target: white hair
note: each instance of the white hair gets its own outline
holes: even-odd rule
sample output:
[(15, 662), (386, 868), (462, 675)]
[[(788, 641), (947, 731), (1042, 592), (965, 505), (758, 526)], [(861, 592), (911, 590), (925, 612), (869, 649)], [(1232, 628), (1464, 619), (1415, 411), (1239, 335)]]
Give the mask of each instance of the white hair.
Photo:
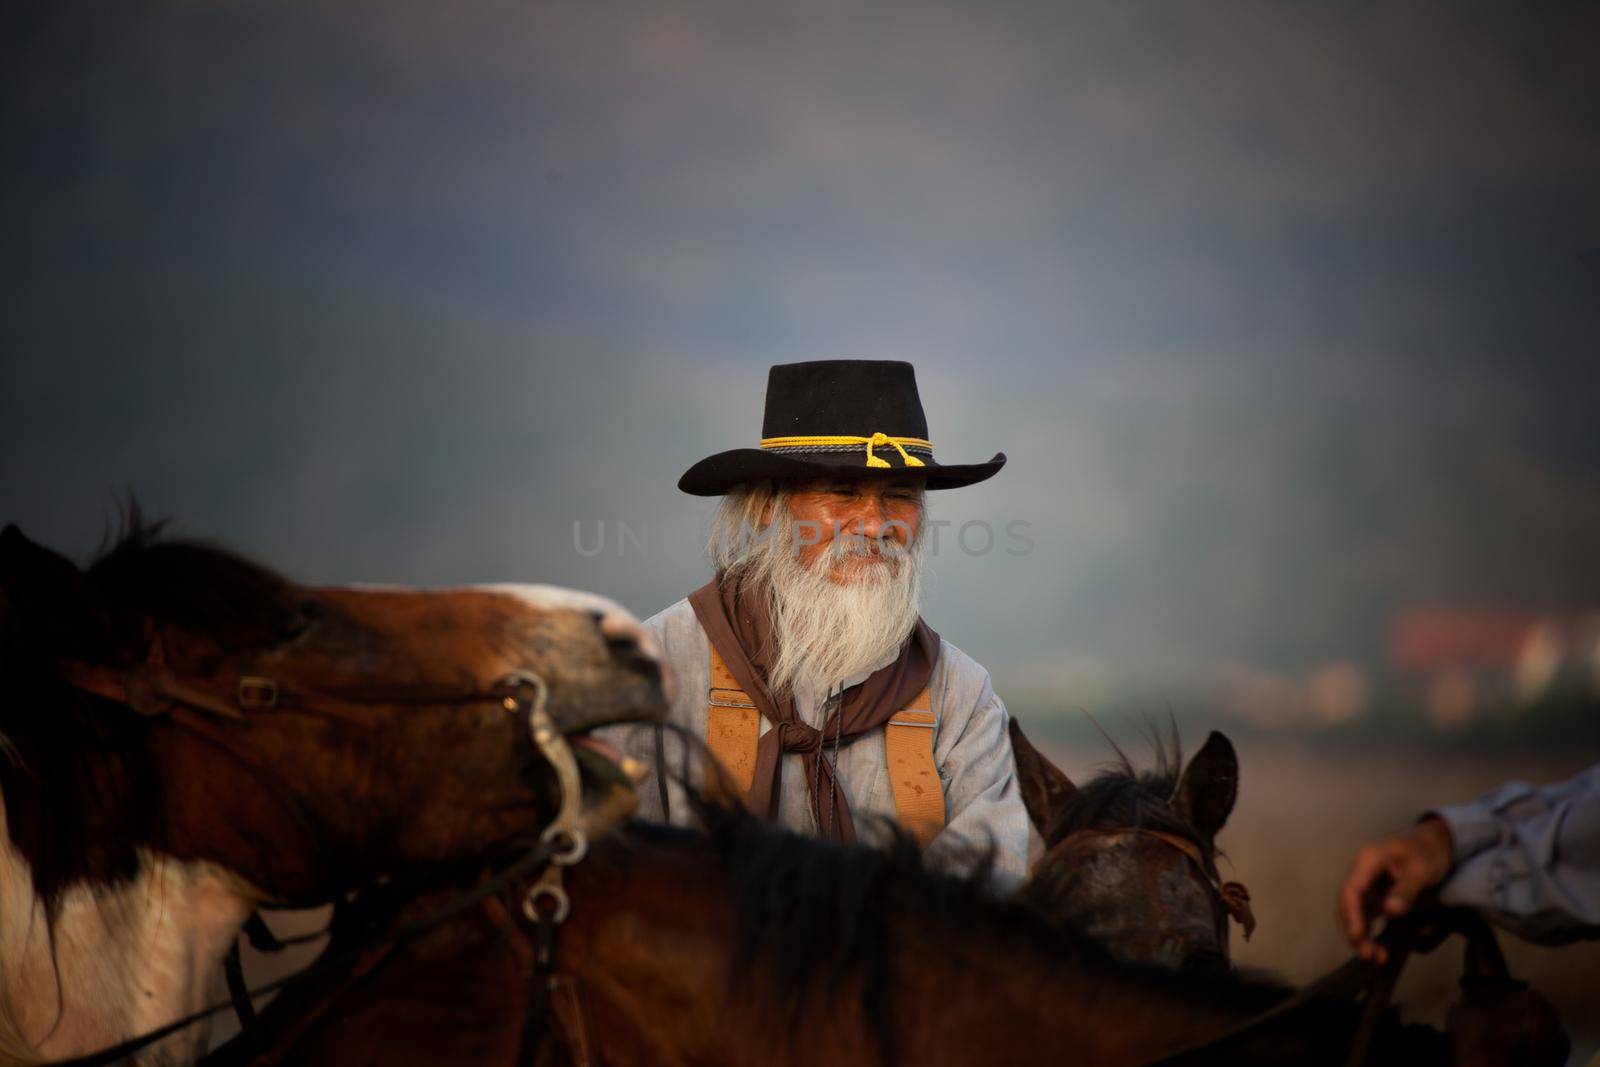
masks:
[[(788, 507), (793, 490), (769, 482), (738, 487), (722, 498), (707, 549), (714, 567), (728, 579), (765, 598), (775, 648), (768, 650), (768, 686), (778, 694), (800, 685), (818, 693), (889, 658), (909, 636), (920, 611), (925, 554), (921, 523), (906, 548), (889, 538), (870, 541), (848, 535), (837, 535), (809, 568), (799, 560), (803, 543), (797, 537), (800, 527)], [(887, 556), (887, 563), (860, 568), (848, 583), (834, 580), (833, 573), (853, 556)]]

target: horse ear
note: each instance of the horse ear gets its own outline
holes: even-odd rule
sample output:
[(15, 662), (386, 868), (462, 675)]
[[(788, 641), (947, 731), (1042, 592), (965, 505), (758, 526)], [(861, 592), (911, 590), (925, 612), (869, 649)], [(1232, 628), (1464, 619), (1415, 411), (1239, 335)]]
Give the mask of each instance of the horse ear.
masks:
[(1212, 840), (1224, 825), (1236, 802), (1238, 783), (1238, 769), (1236, 753), (1230, 741), (1220, 732), (1212, 731), (1204, 745), (1183, 771), (1171, 802), (1174, 813), (1183, 819), (1207, 840)]
[(75, 587), (82, 584), (81, 573), (69, 560), (29, 540), (15, 524), (8, 524), (0, 532), (0, 588), (20, 613), (44, 595), (56, 593), (62, 586)]
[(1022, 731), (1017, 719), (1011, 718), (1009, 725), (1009, 731), (1016, 762), (1020, 791), (1031, 821), (1042, 837), (1047, 834), (1055, 822), (1055, 817), (1077, 790), (1069, 778), (1031, 744)]
[(0, 530), (0, 624), (11, 639), (30, 638), (30, 643), (54, 655), (80, 655), (104, 643), (103, 615), (81, 571), (68, 559), (29, 540), (13, 523)]

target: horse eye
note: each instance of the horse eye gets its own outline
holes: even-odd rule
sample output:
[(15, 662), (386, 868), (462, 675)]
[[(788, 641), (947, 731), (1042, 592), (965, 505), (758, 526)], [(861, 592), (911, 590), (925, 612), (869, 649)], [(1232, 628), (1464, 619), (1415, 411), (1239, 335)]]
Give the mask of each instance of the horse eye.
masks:
[(298, 602), (292, 615), (288, 617), (284, 624), (283, 633), (284, 640), (290, 640), (304, 633), (324, 616), (325, 610), (321, 601), (311, 598), (305, 598)]

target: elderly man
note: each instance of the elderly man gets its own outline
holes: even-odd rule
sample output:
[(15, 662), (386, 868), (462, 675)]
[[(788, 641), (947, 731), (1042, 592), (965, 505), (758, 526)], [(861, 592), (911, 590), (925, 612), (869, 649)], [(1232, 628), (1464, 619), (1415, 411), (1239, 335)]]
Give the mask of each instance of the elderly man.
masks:
[[(644, 622), (680, 681), (670, 720), (700, 739), (729, 772), (725, 779), (757, 814), (802, 831), (840, 840), (878, 840), (895, 820), (925, 843), (931, 861), (957, 867), (992, 848), (994, 878), (1005, 887), (1024, 875), (1028, 822), (1015, 779), (1005, 708), (981, 666), (932, 630), (919, 616), (926, 545), (923, 520), (925, 490), (957, 488), (989, 478), (1005, 464), (1003, 453), (979, 465), (949, 466), (935, 462), (911, 365), (902, 362), (818, 361), (771, 368), (760, 447), (721, 452), (694, 465), (678, 483), (688, 494), (723, 497), (709, 548), (716, 574), (708, 584)], [(641, 787), (641, 815), (680, 823), (691, 817), (683, 787), (700, 788), (706, 775), (676, 734), (635, 727), (621, 744), (654, 768)]]

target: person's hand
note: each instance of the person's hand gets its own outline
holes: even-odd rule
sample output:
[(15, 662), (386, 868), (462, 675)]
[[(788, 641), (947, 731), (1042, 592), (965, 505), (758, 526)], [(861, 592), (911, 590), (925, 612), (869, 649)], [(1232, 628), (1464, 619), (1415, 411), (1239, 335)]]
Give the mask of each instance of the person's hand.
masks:
[(1388, 959), (1385, 950), (1372, 937), (1372, 922), (1380, 913), (1393, 917), (1408, 912), (1420, 894), (1443, 881), (1451, 869), (1453, 846), (1448, 827), (1437, 817), (1428, 817), (1411, 830), (1366, 845), (1356, 854), (1339, 895), (1338, 916), (1350, 945), (1364, 958), (1382, 964)]

